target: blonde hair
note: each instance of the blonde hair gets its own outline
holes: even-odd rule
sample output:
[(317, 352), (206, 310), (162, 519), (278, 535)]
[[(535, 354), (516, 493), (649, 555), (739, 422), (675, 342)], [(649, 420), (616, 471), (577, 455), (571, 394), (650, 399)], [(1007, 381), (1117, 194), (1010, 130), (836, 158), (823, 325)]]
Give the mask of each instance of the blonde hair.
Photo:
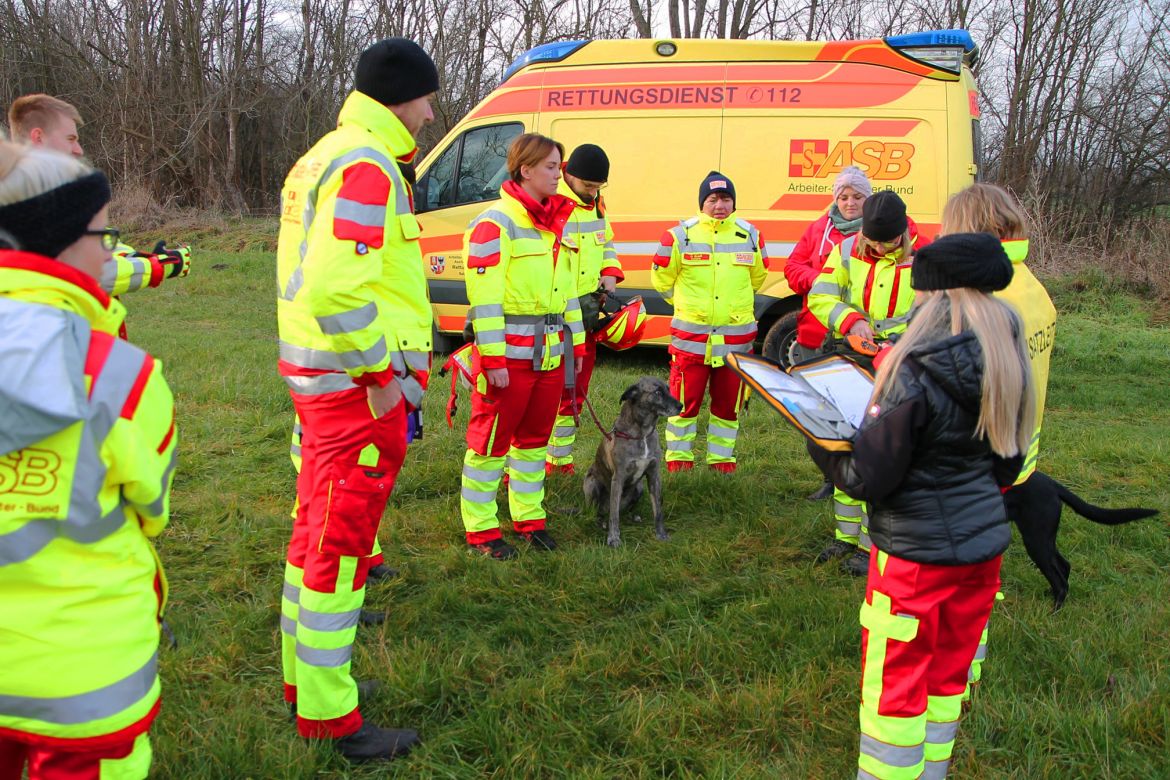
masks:
[(926, 299), (917, 309), (910, 325), (880, 367), (876, 375), (874, 399), (881, 398), (909, 354), (916, 348), (968, 330), (974, 333), (983, 354), (982, 392), (979, 415), (975, 430), (976, 436), (987, 439), (993, 452), (1003, 457), (1011, 457), (1027, 451), (1034, 429), (1036, 405), (1032, 384), (1031, 367), (1019, 317), (1010, 306), (988, 294), (969, 288), (955, 288), (946, 290), (924, 292)]
[(561, 143), (540, 134), (532, 133), (527, 133), (519, 136), (513, 141), (508, 150), (506, 165), (511, 179), (518, 184), (522, 182), (521, 167), (526, 166), (535, 166), (545, 159), (555, 148), (559, 153), (563, 162), (566, 151)]
[(11, 106), (8, 113), (8, 121), (13, 140), (27, 142), (33, 129), (38, 128), (45, 129), (54, 124), (62, 117), (73, 120), (79, 127), (83, 122), (77, 109), (68, 102), (42, 93), (23, 96), (16, 99)]
[(37, 196), (89, 174), (93, 169), (72, 156), (42, 148), (0, 141), (0, 206), (11, 205)]
[(952, 196), (944, 207), (939, 235), (973, 232), (988, 232), (1003, 240), (1027, 238), (1029, 233), (1029, 221), (1023, 209), (1008, 191), (996, 185), (977, 183)]

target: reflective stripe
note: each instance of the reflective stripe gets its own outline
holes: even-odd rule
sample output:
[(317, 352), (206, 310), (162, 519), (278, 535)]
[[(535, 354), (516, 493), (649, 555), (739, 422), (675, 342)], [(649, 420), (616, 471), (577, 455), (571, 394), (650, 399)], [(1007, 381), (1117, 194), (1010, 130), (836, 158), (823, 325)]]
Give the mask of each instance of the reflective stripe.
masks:
[(280, 626), (282, 633), (295, 638), (297, 622), (292, 618), (282, 614), (280, 620)]
[(860, 523), (856, 521), (846, 521), (838, 519), (836, 523), (836, 528), (842, 535), (856, 539), (860, 532)]
[(660, 244), (658, 248), (653, 254), (658, 257), (668, 258), (672, 256), (672, 247)]
[[(671, 343), (672, 348), (687, 353), (703, 356), (707, 356), (709, 342), (703, 341), (692, 341), (674, 336)], [(710, 344), (710, 354), (713, 358), (724, 357), (732, 353), (745, 353), (751, 350), (752, 343), (734, 344), (725, 344)]]
[(359, 331), (371, 325), (376, 321), (378, 313), (378, 306), (372, 301), (358, 308), (331, 315), (315, 318), (322, 332), (328, 335), (334, 335)]
[(684, 440), (668, 440), (666, 443), (666, 451), (683, 452), (691, 452), (693, 442), (689, 439)]
[(686, 251), (689, 253), (700, 253), (711, 254), (715, 251), (713, 245), (709, 243), (688, 242), (684, 242)]
[[(536, 482), (526, 482), (518, 479), (514, 479), (509, 482), (509, 491), (518, 494), (526, 494), (537, 493), (543, 491), (543, 479)], [(539, 464), (543, 473), (544, 468), (544, 463), (542, 460)]]
[(462, 487), (461, 492), (461, 497), (466, 500), (473, 503), (489, 503), (494, 501), (496, 497), (496, 491), (483, 491), (477, 490), (467, 487)]
[(694, 435), (697, 431), (697, 423), (693, 423), (683, 426), (678, 425), (668, 422), (666, 430), (668, 434), (673, 434), (679, 436)]
[(408, 404), (415, 408), (420, 408), (425, 391), (421, 384), (412, 376), (407, 376), (403, 377), (398, 377), (400, 388), (404, 398)]
[(496, 329), (494, 330), (480, 330), (476, 332), (476, 339), (478, 343), (483, 344), (505, 342), (505, 330)]
[(379, 336), (378, 341), (366, 349), (357, 349), (342, 353), (338, 353), (342, 364), (348, 369), (373, 367), (385, 359), (388, 353), (388, 346), (384, 336)]
[(504, 310), (502, 304), (484, 304), (471, 307), (469, 310), (469, 316), (473, 319), (496, 317), (504, 317)]
[(929, 761), (925, 762), (924, 771), (920, 776), (921, 780), (945, 780), (949, 770), (950, 759), (946, 759), (939, 761)]
[(568, 223), (578, 232), (583, 233), (593, 233), (604, 230), (607, 222), (603, 219), (594, 219), (592, 220), (585, 220)]
[(568, 425), (566, 426), (556, 426), (553, 431), (552, 436), (557, 437), (573, 436), (576, 431), (576, 427), (572, 425)]
[(335, 199), (334, 212), (334, 219), (341, 219), (369, 227), (385, 227), (387, 215), (387, 209), (385, 205), (377, 205), (365, 204), (352, 200), (339, 197)]
[(707, 445), (708, 454), (730, 458), (734, 456), (734, 448), (715, 443), (709, 439)]
[(982, 661), (986, 659), (987, 647), (985, 643), (981, 643), (978, 647), (975, 655), (972, 661)]
[(298, 659), (311, 666), (322, 667), (338, 667), (349, 663), (352, 653), (352, 645), (347, 645), (343, 647), (334, 649), (321, 649), (309, 647), (298, 641), (296, 645), (296, 655)]
[(543, 460), (537, 461), (525, 461), (509, 457), (507, 460), (507, 467), (519, 473), (529, 474), (544, 473), (544, 465)]
[(142, 261), (138, 260), (132, 260), (133, 268), (128, 285), (128, 292), (132, 292), (141, 289), (146, 270)]
[(905, 315), (874, 321), (873, 325), (874, 331), (884, 331), (897, 326), (907, 323), (911, 317), (908, 311)]
[(672, 318), (670, 328), (692, 334), (703, 335), (746, 336), (756, 332), (758, 325), (754, 322), (737, 325), (722, 325), (716, 326), (691, 322), (677, 318)]
[(493, 483), (498, 481), (502, 478), (503, 472), (503, 468), (492, 470), (479, 469), (468, 465), (464, 465), (462, 475), (469, 479), (482, 482)]
[[(100, 541), (120, 529), (126, 520), (123, 506), (119, 504), (113, 510), (95, 520), (88, 517), (88, 513), (71, 511), (67, 519), (38, 518), (29, 521), (19, 528), (0, 537), (0, 566), (24, 562), (32, 557), (57, 538), (64, 538), (79, 544), (90, 544)], [(91, 495), (87, 503), (96, 503)]]
[[(140, 701), (150, 693), (157, 679), (157, 650), (141, 668), (122, 679), (98, 689), (79, 694), (57, 697), (30, 697), (11, 695), (0, 695), (0, 716), (36, 720), (57, 725), (72, 725), (101, 720), (122, 712)], [(80, 644), (85, 642), (78, 637)]]
[(299, 604), (299, 600), (300, 588), (289, 583), (285, 582), (283, 586), (282, 594), (284, 598), (294, 604)]
[(519, 336), (534, 336), (537, 332), (538, 327), (542, 327), (543, 323), (539, 326), (533, 323), (517, 323), (510, 321), (506, 321), (504, 332), (507, 334)]
[(358, 387), (348, 375), (343, 373), (330, 373), (312, 376), (284, 376), (285, 382), (292, 391), (302, 395), (319, 395), (347, 390)]
[(117, 278), (118, 265), (117, 258), (115, 257), (104, 262), (99, 280), (99, 285), (104, 290), (108, 292), (114, 288)]
[(343, 367), (338, 353), (330, 351), (313, 349), (294, 345), (282, 340), (279, 344), (279, 356), (281, 360), (306, 369), (342, 371)]
[(914, 767), (924, 760), (924, 747), (921, 743), (913, 746), (899, 746), (888, 744), (866, 734), (860, 734), (860, 751), (862, 755), (871, 757), (888, 766), (905, 768)]
[[(536, 344), (531, 346), (507, 345), (505, 351), (505, 358), (526, 360), (534, 357), (540, 349), (541, 341)], [(558, 358), (562, 356), (564, 352), (561, 342), (559, 341), (550, 346), (547, 353), (549, 358)]]
[(834, 504), (834, 514), (840, 517), (854, 517), (859, 518), (865, 516), (862, 507), (858, 504), (847, 504), (835, 499)]
[(319, 612), (300, 607), (296, 622), (308, 629), (321, 632), (340, 631), (352, 628), (358, 624), (361, 608), (339, 613), (329, 613)]
[(756, 247), (751, 242), (739, 242), (737, 243), (730, 243), (724, 244), (720, 243), (716, 243), (714, 248), (716, 253), (726, 253), (755, 252)]
[(840, 298), (842, 293), (841, 287), (836, 282), (824, 281), (818, 281), (810, 288), (809, 295), (826, 295)]
[(482, 213), (469, 224), (469, 230), (471, 230), (482, 221), (489, 220), (498, 224), (504, 228), (510, 240), (525, 239), (533, 239), (542, 240), (541, 234), (538, 230), (519, 226), (509, 215), (497, 209), (490, 209)]
[(500, 238), (496, 238), (490, 241), (475, 243), (469, 241), (469, 255), (479, 257), (487, 257), (491, 255), (500, 253), (501, 247)]
[(829, 327), (835, 327), (848, 313), (855, 311), (852, 307), (844, 303), (838, 303), (833, 306), (829, 316)]
[(926, 721), (926, 742), (934, 744), (947, 744), (953, 742), (957, 736), (958, 721), (940, 722)]
[(859, 768), (857, 775), (857, 780), (881, 780), (881, 778), (878, 778), (867, 771)]
[(160, 488), (159, 497), (153, 502), (145, 508), (148, 514), (154, 517), (161, 517), (164, 512), (168, 485), (173, 472), (177, 466), (178, 460), (178, 448), (172, 448), (172, 454), (160, 482)]
[(550, 445), (548, 448), (548, 455), (557, 458), (567, 457), (572, 454), (573, 446), (572, 444), (567, 444), (565, 445)]
[(738, 429), (713, 424), (709, 424), (708, 429), (708, 436), (716, 436), (733, 440), (737, 438)]

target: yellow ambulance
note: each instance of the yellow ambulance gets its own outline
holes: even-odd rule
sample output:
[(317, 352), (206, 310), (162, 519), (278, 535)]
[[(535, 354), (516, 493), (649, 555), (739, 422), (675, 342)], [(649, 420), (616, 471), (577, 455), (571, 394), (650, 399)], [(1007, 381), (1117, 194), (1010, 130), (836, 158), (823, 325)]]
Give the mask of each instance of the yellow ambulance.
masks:
[(462, 236), (470, 220), (499, 197), (509, 142), (522, 132), (539, 132), (561, 141), (569, 152), (580, 143), (598, 143), (611, 159), (609, 184), (603, 194), (626, 279), (618, 294), (644, 296), (650, 316), (643, 343), (668, 345), (671, 308), (650, 285), (651, 259), (665, 230), (698, 213), (697, 186), (711, 169), (722, 171), (736, 184), (737, 215), (758, 226), (771, 258), (768, 279), (755, 300), (764, 355), (787, 359), (801, 302), (785, 284), (782, 264), (808, 225), (830, 207), (832, 180), (844, 166), (856, 165), (866, 172), (876, 188), (898, 191), (922, 232), (933, 237), (947, 196), (973, 183), (979, 170), (979, 112), (976, 87), (971, 71), (978, 50), (966, 30), (947, 30), (901, 35), (875, 40), (820, 42), (717, 40), (601, 40), (551, 43), (529, 51), (509, 67), (502, 83), (444, 137), (420, 165), (415, 200), (439, 350), (459, 343), (468, 303), (463, 282)]

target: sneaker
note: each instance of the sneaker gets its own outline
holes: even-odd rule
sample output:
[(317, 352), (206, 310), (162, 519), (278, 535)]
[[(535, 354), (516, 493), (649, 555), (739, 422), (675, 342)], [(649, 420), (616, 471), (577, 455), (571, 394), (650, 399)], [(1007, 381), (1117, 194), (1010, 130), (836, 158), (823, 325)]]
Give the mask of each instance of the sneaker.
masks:
[(844, 571), (854, 576), (861, 577), (866, 576), (868, 572), (870, 555), (870, 552), (859, 549), (843, 562), (841, 566)]
[(418, 731), (411, 729), (392, 729), (382, 728), (366, 721), (357, 732), (333, 741), (337, 751), (350, 762), (361, 762), (373, 760), (389, 760), (406, 755), (419, 741)]
[(370, 568), (367, 573), (367, 582), (381, 582), (390, 579), (395, 578), (399, 576), (399, 572), (384, 563), (382, 563)]
[(819, 553), (815, 560), (815, 564), (819, 565), (834, 559), (845, 555), (856, 550), (856, 545), (839, 539), (835, 539)]
[(556, 549), (557, 545), (555, 541), (547, 531), (542, 529), (526, 532), (522, 532), (521, 535), (526, 538), (535, 550), (542, 551), (552, 551)]
[(694, 466), (694, 461), (667, 461), (667, 469), (670, 473), (693, 470)]
[(510, 560), (516, 556), (516, 552), (515, 548), (508, 544), (501, 538), (498, 538), (487, 542), (475, 544), (469, 544), (470, 548), (498, 560)]
[(833, 483), (829, 481), (825, 481), (817, 490), (807, 496), (806, 499), (811, 502), (817, 502), (828, 498), (832, 496), (834, 492), (834, 487)]

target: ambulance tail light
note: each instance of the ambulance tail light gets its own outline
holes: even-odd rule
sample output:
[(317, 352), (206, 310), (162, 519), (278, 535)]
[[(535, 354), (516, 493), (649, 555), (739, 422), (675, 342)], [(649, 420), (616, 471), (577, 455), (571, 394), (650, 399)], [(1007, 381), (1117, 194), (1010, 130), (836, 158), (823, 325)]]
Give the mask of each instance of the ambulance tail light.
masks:
[(963, 65), (973, 66), (978, 58), (979, 51), (968, 30), (953, 30), (933, 31), (892, 36), (885, 38), (886, 44), (908, 57), (945, 71), (956, 74), (960, 73)]
[(555, 42), (541, 45), (526, 52), (511, 63), (504, 73), (501, 83), (505, 82), (518, 71), (524, 67), (537, 62), (556, 62), (566, 58), (589, 42), (588, 40)]

